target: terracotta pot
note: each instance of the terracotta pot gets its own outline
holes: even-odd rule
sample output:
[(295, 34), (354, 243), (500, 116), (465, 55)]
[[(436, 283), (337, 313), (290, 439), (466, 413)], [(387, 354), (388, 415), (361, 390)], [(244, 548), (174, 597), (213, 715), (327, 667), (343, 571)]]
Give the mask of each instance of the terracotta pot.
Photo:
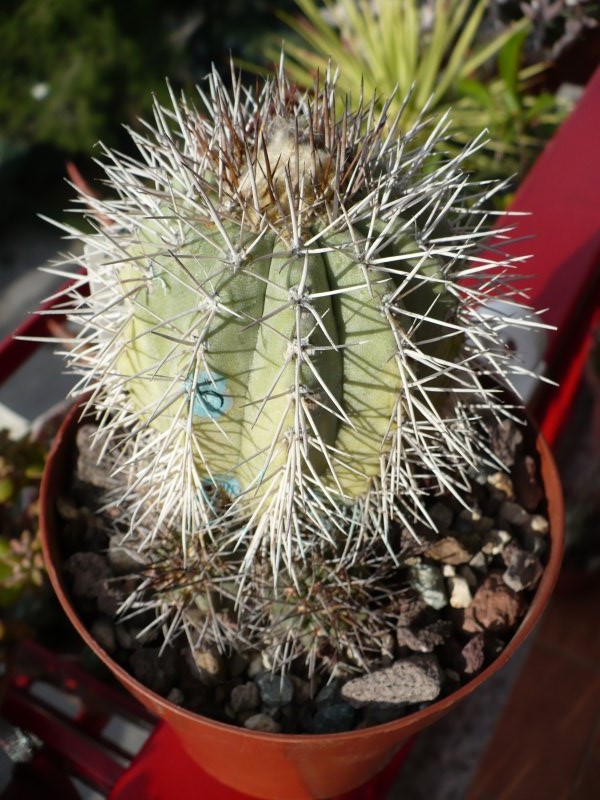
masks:
[(511, 641), (497, 659), (458, 691), (413, 714), (385, 724), (351, 732), (326, 735), (292, 735), (259, 733), (212, 721), (175, 705), (147, 689), (111, 659), (92, 637), (79, 618), (68, 595), (61, 571), (60, 525), (56, 509), (56, 499), (65, 486), (65, 476), (70, 475), (79, 410), (75, 408), (70, 412), (56, 438), (48, 460), (41, 488), (41, 531), (43, 548), (50, 579), (69, 618), (87, 644), (128, 690), (150, 710), (169, 724), (179, 736), (184, 749), (204, 770), (225, 784), (253, 797), (269, 800), (302, 800), (333, 797), (361, 785), (383, 768), (402, 745), (417, 732), (437, 720), (489, 678), (507, 662), (530, 633), (544, 610), (556, 581), (562, 556), (564, 523), (562, 497), (557, 471), (548, 447), (541, 437), (531, 436), (538, 449), (547, 498), (551, 530), (551, 544), (549, 561), (528, 611)]

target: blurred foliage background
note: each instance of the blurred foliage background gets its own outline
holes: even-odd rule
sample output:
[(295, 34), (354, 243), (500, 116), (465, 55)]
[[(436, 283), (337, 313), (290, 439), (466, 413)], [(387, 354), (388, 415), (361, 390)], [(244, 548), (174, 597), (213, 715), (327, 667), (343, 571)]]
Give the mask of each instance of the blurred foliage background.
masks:
[(2, 0), (0, 7), (0, 225), (20, 215), (64, 205), (69, 191), (62, 181), (65, 158), (78, 160), (84, 175), (94, 171), (90, 163), (96, 141), (125, 150), (131, 145), (123, 129), (149, 113), (153, 93), (164, 97), (166, 75), (176, 88), (191, 92), (213, 63), (226, 75), (230, 53), (237, 61), (258, 69), (269, 66), (284, 43), (290, 54), (290, 75), (301, 84), (311, 83), (317, 66), (322, 69), (329, 56), (343, 67), (342, 85), (357, 98), (362, 75), (367, 94), (373, 90), (384, 96), (399, 82), (401, 91), (415, 78), (411, 115), (416, 115), (428, 96), (433, 94), (432, 110), (455, 109), (458, 129), (470, 135), (472, 129), (489, 128), (496, 143), (487, 163), (473, 166), (499, 176), (524, 172), (565, 111), (555, 100), (551, 65), (570, 51), (582, 59), (582, 43), (598, 23), (598, 2), (593, 0), (295, 0), (253, 0), (125, 0)]
[[(258, 60), (263, 33), (280, 25), (267, 0), (256, 0), (251, 5), (243, 0), (99, 0), (2, 0), (0, 7), (0, 224), (10, 224), (15, 217), (43, 211), (52, 214), (65, 203), (70, 192), (63, 182), (65, 159), (78, 160), (83, 173), (89, 175), (96, 142), (126, 150), (131, 146), (123, 125), (136, 125), (138, 118), (150, 114), (153, 94), (164, 98), (167, 75), (175, 88), (191, 91), (214, 63), (226, 71), (230, 55)], [(281, 2), (279, 8), (289, 7), (291, 3)]]

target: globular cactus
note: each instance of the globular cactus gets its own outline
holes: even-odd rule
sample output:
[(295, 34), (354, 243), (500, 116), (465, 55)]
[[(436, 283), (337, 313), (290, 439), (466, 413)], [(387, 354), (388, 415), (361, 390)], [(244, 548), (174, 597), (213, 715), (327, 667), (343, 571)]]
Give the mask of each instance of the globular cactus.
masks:
[(488, 295), (513, 297), (503, 284), (513, 261), (501, 248), (503, 233), (498, 231), (484, 256), (487, 187), (468, 182), (460, 166), (484, 140), (475, 142), (458, 157), (447, 161), (439, 154), (450, 123), (444, 118), (428, 134), (426, 121), (400, 136), (398, 120), (375, 114), (374, 103), (336, 118), (335, 80), (327, 76), (322, 86), (303, 96), (287, 83), (282, 70), (256, 97), (234, 76), (230, 92), (215, 72), (210, 76), (202, 114), (173, 97), (172, 108), (155, 107), (155, 124), (132, 134), (140, 160), (105, 151), (104, 169), (114, 197), (102, 201), (81, 193), (91, 211), (95, 232), (83, 235), (90, 294), (71, 289), (72, 319), (81, 327), (69, 357), (98, 416), (103, 447), (126, 485), (118, 499), (132, 540), (148, 558), (144, 587), (129, 603), (154, 607), (169, 636), (184, 628), (193, 643), (241, 646), (262, 640), (272, 645), (274, 666), (284, 666), (301, 652), (313, 661), (330, 648), (359, 664), (374, 650), (386, 623), (373, 617), (368, 597), (382, 596), (399, 562), (393, 526), (433, 525), (424, 498), (441, 491), (460, 497), (472, 476), (491, 458), (479, 412), (506, 413), (486, 377), (491, 372), (507, 384), (513, 361), (500, 340), (505, 318), (479, 312)]

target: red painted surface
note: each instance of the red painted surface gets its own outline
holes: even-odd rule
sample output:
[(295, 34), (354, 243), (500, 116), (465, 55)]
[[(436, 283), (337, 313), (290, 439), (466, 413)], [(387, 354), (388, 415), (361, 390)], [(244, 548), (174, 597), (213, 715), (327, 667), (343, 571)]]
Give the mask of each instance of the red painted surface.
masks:
[(24, 319), (21, 323), (11, 334), (0, 341), (0, 387), (37, 349), (43, 340), (55, 337), (54, 328), (59, 324), (65, 323), (65, 315), (60, 313), (60, 298), (73, 281), (66, 281), (57, 291), (55, 295), (42, 303), (31, 315)]
[(513, 218), (514, 236), (524, 238), (510, 249), (511, 254), (532, 255), (521, 270), (532, 277), (523, 283), (528, 286), (531, 304), (542, 313), (543, 320), (558, 329), (549, 335), (549, 347), (546, 357), (548, 376), (559, 383), (559, 389), (547, 389), (541, 393), (533, 407), (545, 437), (552, 444), (563, 422), (581, 373), (587, 337), (592, 317), (600, 304), (600, 67), (594, 75), (575, 110), (548, 144), (517, 192), (510, 211), (529, 212), (527, 216)]

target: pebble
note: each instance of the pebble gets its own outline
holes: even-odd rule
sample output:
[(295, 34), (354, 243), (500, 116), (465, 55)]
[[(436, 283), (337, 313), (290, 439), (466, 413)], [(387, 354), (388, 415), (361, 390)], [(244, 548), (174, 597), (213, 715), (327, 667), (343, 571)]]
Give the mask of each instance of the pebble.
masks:
[(538, 477), (537, 467), (535, 459), (531, 455), (527, 455), (516, 460), (513, 471), (515, 486), (515, 493), (519, 501), (527, 511), (535, 511), (545, 495)]
[(330, 681), (320, 689), (315, 698), (315, 702), (317, 705), (331, 703), (337, 701), (339, 697), (340, 687), (339, 681)]
[(98, 553), (88, 552), (80, 552), (72, 555), (65, 561), (64, 568), (73, 580), (72, 591), (77, 597), (96, 598), (102, 593), (105, 584), (111, 575), (110, 569), (106, 558)]
[(462, 630), (468, 633), (477, 633), (482, 631), (501, 632), (508, 630), (515, 625), (526, 609), (523, 597), (505, 584), (501, 573), (495, 571), (489, 573), (474, 595), (471, 605), (463, 610)]
[(390, 633), (385, 633), (381, 635), (380, 646), (380, 653), (382, 662), (389, 662), (384, 665), (387, 665), (392, 662), (395, 649), (395, 637)]
[(268, 706), (275, 707), (285, 705), (292, 702), (294, 694), (294, 690), (293, 685), (288, 676), (282, 676), (275, 674), (263, 673), (255, 679), (263, 703)]
[(525, 527), (526, 532), (536, 536), (545, 536), (548, 534), (550, 526), (547, 518), (539, 514), (533, 514), (528, 520)]
[(441, 690), (441, 672), (437, 658), (433, 655), (415, 655), (397, 661), (389, 667), (351, 680), (342, 687), (342, 697), (352, 705), (359, 708), (373, 704), (381, 708), (389, 708), (404, 705), (431, 701), (438, 697)]
[(224, 679), (226, 672), (226, 665), (223, 657), (216, 649), (207, 649), (205, 650), (197, 650), (192, 653), (194, 663), (197, 668), (198, 678), (203, 685), (213, 685)]
[(130, 624), (128, 627), (129, 632), (133, 640), (133, 648), (137, 649), (148, 644), (158, 641), (159, 637), (159, 632), (156, 626), (149, 628), (147, 626), (143, 627), (139, 624)]
[(115, 652), (116, 648), (116, 644), (115, 627), (113, 621), (107, 617), (99, 617), (93, 623), (90, 631), (92, 635), (106, 652), (111, 654)]
[(246, 656), (234, 650), (229, 658), (227, 666), (229, 674), (231, 678), (237, 678), (245, 674), (248, 668), (249, 660)]
[(359, 723), (354, 725), (354, 729), (358, 730), (386, 723), (397, 719), (405, 714), (409, 713), (409, 708), (405, 705), (400, 706), (394, 706), (387, 708), (381, 708), (373, 706), (365, 708), (361, 713), (362, 718)]
[(474, 533), (480, 534), (490, 529), (493, 525), (494, 521), (492, 517), (483, 514), (479, 508), (474, 508), (470, 509), (462, 509), (458, 515), (456, 527), (457, 531), (465, 534)]
[(250, 730), (271, 733), (281, 733), (281, 725), (277, 722), (268, 714), (262, 713), (258, 713), (247, 718), (243, 723), (245, 728)]
[(253, 680), (265, 670), (261, 653), (255, 652), (249, 656), (249, 660), (247, 668), (247, 676)]
[(440, 568), (434, 565), (424, 563), (411, 567), (409, 573), (411, 586), (419, 593), (426, 604), (435, 609), (440, 609), (446, 606), (448, 602), (445, 587), (444, 579)]
[(232, 689), (230, 697), (230, 704), (236, 716), (241, 712), (254, 710), (260, 705), (260, 695), (258, 687), (254, 682), (252, 681), (236, 686)]
[(508, 531), (500, 529), (492, 529), (484, 536), (481, 548), (481, 552), (488, 556), (492, 556), (500, 554), (513, 537)]
[(431, 546), (426, 552), (427, 557), (445, 564), (457, 565), (469, 562), (472, 557), (472, 553), (464, 547), (459, 540), (452, 536), (447, 536), (440, 539)]
[(492, 445), (495, 455), (499, 458), (500, 462), (510, 468), (514, 464), (516, 451), (523, 440), (523, 435), (518, 429), (513, 421), (505, 419), (492, 429), (491, 433)]
[(459, 609), (463, 609), (469, 606), (472, 601), (472, 597), (469, 585), (466, 579), (460, 576), (454, 576), (447, 579), (449, 592), (449, 602), (451, 607)]
[(315, 690), (315, 678), (312, 682), (301, 678), (290, 673), (289, 677), (293, 685), (294, 695), (294, 702), (298, 705), (302, 705), (308, 703), (313, 699)]
[(529, 533), (525, 533), (523, 537), (523, 543), (524, 549), (536, 556), (541, 562), (545, 559), (548, 550), (549, 538), (545, 536), (536, 535)]
[(63, 519), (76, 523), (80, 521), (82, 517), (86, 518), (89, 514), (89, 510), (78, 505), (68, 496), (63, 496), (59, 495), (56, 499), (56, 506), (58, 512)]
[(166, 697), (167, 700), (176, 705), (182, 705), (184, 701), (184, 695), (182, 691), (177, 687), (173, 687), (169, 692)]
[(475, 530), (475, 526), (478, 520), (481, 515), (479, 511), (467, 509), (462, 508), (458, 515), (454, 527), (457, 532), (463, 534), (467, 534), (471, 533)]
[(77, 468), (77, 476), (81, 481), (89, 483), (96, 487), (103, 489), (109, 489), (114, 487), (114, 479), (103, 463), (99, 463), (100, 447), (94, 448), (93, 443), (93, 437), (97, 430), (95, 425), (86, 424), (78, 427), (76, 439), (78, 453)]
[(473, 570), (470, 566), (466, 565), (462, 565), (458, 571), (458, 573), (461, 577), (465, 579), (470, 589), (477, 587), (479, 581)]
[(473, 675), (480, 671), (484, 664), (485, 658), (485, 652), (484, 650), (485, 640), (483, 635), (478, 634), (470, 638), (469, 642), (462, 648), (461, 655), (464, 661), (463, 672), (468, 675)]
[(352, 728), (356, 714), (355, 709), (346, 702), (338, 701), (339, 702), (322, 704), (318, 709), (313, 718), (313, 730), (315, 734), (327, 734), (347, 731)]
[(493, 661), (502, 653), (506, 646), (506, 641), (500, 638), (492, 637), (485, 637), (485, 654), (489, 661)]
[(437, 620), (428, 626), (411, 628), (400, 624), (397, 629), (397, 642), (400, 647), (407, 647), (414, 652), (427, 653), (431, 652), (438, 646), (442, 645), (445, 641), (448, 635), (451, 625), (448, 621), (442, 620)]
[(123, 543), (122, 535), (115, 535), (110, 538), (107, 554), (108, 560), (114, 574), (119, 575), (124, 575), (131, 573), (139, 572), (140, 568), (144, 566), (145, 562), (144, 558), (133, 548)]
[(400, 544), (400, 551), (403, 563), (411, 558), (420, 556), (434, 540), (436, 534), (430, 529), (420, 529), (417, 535), (405, 527), (401, 529)]
[(448, 679), (456, 683), (460, 683), (460, 673), (450, 668), (445, 669), (445, 673)]
[(512, 481), (509, 475), (503, 471), (498, 471), (488, 476), (487, 479), (488, 484), (498, 491), (502, 492), (508, 500), (514, 500), (515, 495)]
[(402, 620), (402, 624), (407, 625), (417, 621), (428, 611), (429, 607), (417, 591), (412, 588), (396, 598), (398, 613), (398, 617)]
[(504, 550), (503, 558), (507, 568), (502, 577), (505, 584), (510, 588), (517, 592), (533, 588), (537, 585), (543, 573), (543, 568), (538, 558), (533, 554), (519, 548), (515, 545), (511, 545)]
[(436, 529), (439, 533), (443, 533), (447, 531), (452, 524), (453, 516), (452, 510), (446, 503), (436, 502), (428, 511), (430, 517)]
[(136, 641), (133, 633), (130, 629), (128, 625), (121, 623), (117, 623), (114, 627), (114, 629), (116, 640), (119, 646), (126, 650), (135, 649), (140, 645)]
[(493, 517), (486, 515), (482, 515), (480, 519), (477, 520), (475, 527), (475, 532), (479, 535), (484, 534), (493, 528), (495, 521)]
[(103, 613), (111, 617), (116, 616), (123, 603), (131, 593), (135, 586), (135, 581), (131, 581), (117, 578), (109, 578), (101, 584), (97, 599), (98, 609)]
[(524, 526), (529, 521), (529, 513), (522, 506), (515, 502), (506, 500), (502, 503), (499, 510), (499, 517), (510, 524), (520, 527)]
[(473, 569), (479, 571), (477, 572), (487, 571), (487, 560), (485, 555), (482, 551), (478, 551), (469, 562), (469, 566)]
[(160, 648), (144, 648), (134, 652), (130, 658), (131, 670), (134, 676), (147, 687), (159, 694), (166, 695), (172, 687), (176, 676), (176, 660), (175, 653), (167, 648), (159, 656)]

